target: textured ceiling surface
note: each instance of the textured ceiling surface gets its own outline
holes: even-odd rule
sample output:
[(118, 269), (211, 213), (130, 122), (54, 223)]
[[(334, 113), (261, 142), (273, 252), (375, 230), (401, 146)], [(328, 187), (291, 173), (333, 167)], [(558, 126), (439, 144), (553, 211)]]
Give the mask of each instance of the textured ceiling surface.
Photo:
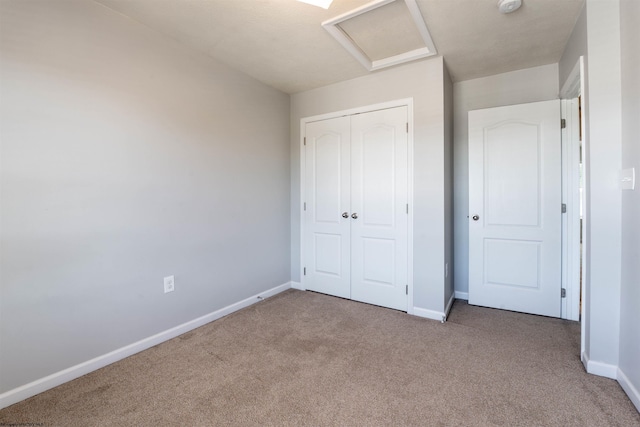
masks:
[[(370, 0), (334, 0), (330, 8), (326, 10), (293, 0), (94, 0), (194, 49), (198, 50), (287, 93), (294, 93), (361, 76), (369, 73), (321, 27), (321, 23), (370, 2)], [(416, 0), (439, 54), (443, 56), (454, 82), (540, 65), (558, 62), (585, 0), (524, 0), (521, 9), (509, 15), (499, 14), (496, 0)], [(382, 25), (367, 29), (358, 26), (360, 44), (376, 47), (376, 40), (383, 40), (389, 28)], [(393, 37), (406, 35), (408, 44), (414, 43), (411, 32), (399, 30)], [(393, 43), (403, 44), (396, 38)]]

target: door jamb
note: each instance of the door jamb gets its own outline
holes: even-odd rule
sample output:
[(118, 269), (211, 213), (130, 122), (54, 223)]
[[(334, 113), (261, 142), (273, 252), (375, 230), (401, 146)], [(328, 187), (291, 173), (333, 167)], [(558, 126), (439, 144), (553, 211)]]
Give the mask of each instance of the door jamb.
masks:
[(580, 296), (579, 283), (579, 275), (580, 255), (579, 251), (580, 239), (580, 226), (579, 221), (580, 217), (579, 180), (579, 154), (580, 147), (579, 134), (578, 102), (576, 98), (561, 99), (561, 117), (565, 120), (566, 126), (561, 130), (562, 138), (562, 203), (566, 206), (566, 210), (562, 217), (562, 286), (566, 291), (566, 295), (561, 301), (561, 318), (571, 320), (579, 320), (579, 300)]
[[(583, 208), (582, 230), (580, 230), (579, 159), (580, 142), (577, 132), (582, 132), (582, 149), (584, 154), (586, 141), (585, 124), (584, 58), (581, 56), (576, 63), (563, 86), (560, 94), (562, 109), (562, 118), (566, 120), (566, 128), (562, 130), (563, 152), (562, 168), (563, 190), (563, 201), (567, 206), (567, 213), (563, 217), (563, 258), (562, 287), (566, 289), (567, 298), (562, 300), (562, 318), (572, 320), (582, 320), (581, 346), (583, 351), (585, 334), (584, 327), (586, 323), (585, 312), (586, 295), (584, 291), (585, 252), (586, 213)], [(582, 96), (582, 108), (578, 117), (578, 106), (574, 105), (578, 96)], [(582, 231), (583, 241), (582, 247), (580, 243), (580, 231)], [(580, 275), (582, 275), (582, 293), (580, 287)], [(580, 268), (580, 256), (583, 260)], [(580, 302), (580, 295), (582, 295), (582, 306)], [(583, 177), (586, 172), (583, 168)], [(581, 129), (577, 129), (580, 123)]]
[(413, 106), (413, 98), (406, 98), (386, 102), (374, 104), (302, 118), (300, 120), (300, 204), (299, 208), (300, 220), (300, 267), (301, 277), (299, 290), (306, 290), (304, 270), (305, 266), (305, 247), (304, 243), (305, 229), (305, 215), (304, 206), (306, 202), (305, 197), (305, 167), (306, 163), (304, 142), (305, 138), (306, 124), (317, 121), (393, 108), (407, 106), (408, 132), (408, 163), (407, 167), (408, 177), (408, 201), (409, 205), (407, 238), (408, 276), (407, 314), (413, 314), (414, 308), (413, 300), (414, 286), (414, 247), (413, 243), (414, 227), (414, 133)]

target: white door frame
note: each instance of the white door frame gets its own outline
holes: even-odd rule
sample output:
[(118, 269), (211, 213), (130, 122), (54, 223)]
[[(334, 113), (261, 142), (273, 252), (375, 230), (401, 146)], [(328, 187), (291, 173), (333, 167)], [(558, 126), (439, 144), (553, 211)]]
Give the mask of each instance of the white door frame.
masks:
[[(579, 173), (579, 157), (580, 144), (578, 131), (582, 134), (582, 148), (584, 154), (586, 142), (585, 123), (584, 59), (581, 55), (562, 88), (560, 94), (562, 109), (562, 117), (566, 122), (566, 127), (562, 129), (563, 159), (562, 173), (563, 183), (563, 201), (566, 205), (567, 211), (563, 218), (563, 268), (562, 287), (566, 289), (566, 297), (562, 303), (562, 319), (581, 320), (582, 326), (582, 352), (584, 349), (584, 326), (586, 322), (584, 309), (586, 302), (586, 294), (584, 290), (585, 267), (586, 213), (583, 209), (582, 235), (583, 243), (581, 248), (580, 241), (580, 220)], [(582, 108), (579, 116), (575, 99), (582, 95)], [(580, 295), (582, 295), (582, 314), (580, 311)], [(581, 293), (580, 280), (581, 273), (583, 278)], [(580, 265), (580, 257), (582, 257), (582, 272)], [(587, 172), (583, 170), (583, 177)]]
[(312, 122), (334, 118), (405, 106), (407, 107), (408, 117), (408, 200), (409, 204), (407, 241), (408, 265), (408, 281), (407, 314), (413, 314), (413, 258), (413, 237), (414, 175), (413, 98), (405, 98), (381, 103), (302, 118), (300, 122), (300, 197), (299, 215), (301, 219), (300, 242), (300, 270), (301, 274), (300, 289), (306, 291), (305, 278), (305, 258), (304, 243), (305, 229), (304, 212), (306, 203), (305, 188), (305, 167), (306, 163), (304, 145), (306, 124)]

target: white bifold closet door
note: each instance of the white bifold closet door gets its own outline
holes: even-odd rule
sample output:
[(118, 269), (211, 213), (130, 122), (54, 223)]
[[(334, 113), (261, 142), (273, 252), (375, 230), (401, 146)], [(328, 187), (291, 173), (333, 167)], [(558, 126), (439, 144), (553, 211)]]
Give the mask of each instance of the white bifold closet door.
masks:
[(408, 153), (407, 106), (388, 109), (308, 123), (305, 129), (305, 208), (303, 220), (304, 268), (304, 284), (306, 289), (396, 309), (407, 310), (408, 256)]

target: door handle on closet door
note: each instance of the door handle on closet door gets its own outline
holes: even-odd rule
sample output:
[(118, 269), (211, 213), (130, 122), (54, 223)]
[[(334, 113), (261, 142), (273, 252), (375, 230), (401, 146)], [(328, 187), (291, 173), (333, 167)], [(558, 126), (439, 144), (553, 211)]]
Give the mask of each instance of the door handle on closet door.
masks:
[(357, 213), (354, 213), (350, 216), (354, 219), (357, 219), (358, 217)]
[(343, 218), (348, 218), (349, 216), (348, 212), (343, 212), (342, 215)]

